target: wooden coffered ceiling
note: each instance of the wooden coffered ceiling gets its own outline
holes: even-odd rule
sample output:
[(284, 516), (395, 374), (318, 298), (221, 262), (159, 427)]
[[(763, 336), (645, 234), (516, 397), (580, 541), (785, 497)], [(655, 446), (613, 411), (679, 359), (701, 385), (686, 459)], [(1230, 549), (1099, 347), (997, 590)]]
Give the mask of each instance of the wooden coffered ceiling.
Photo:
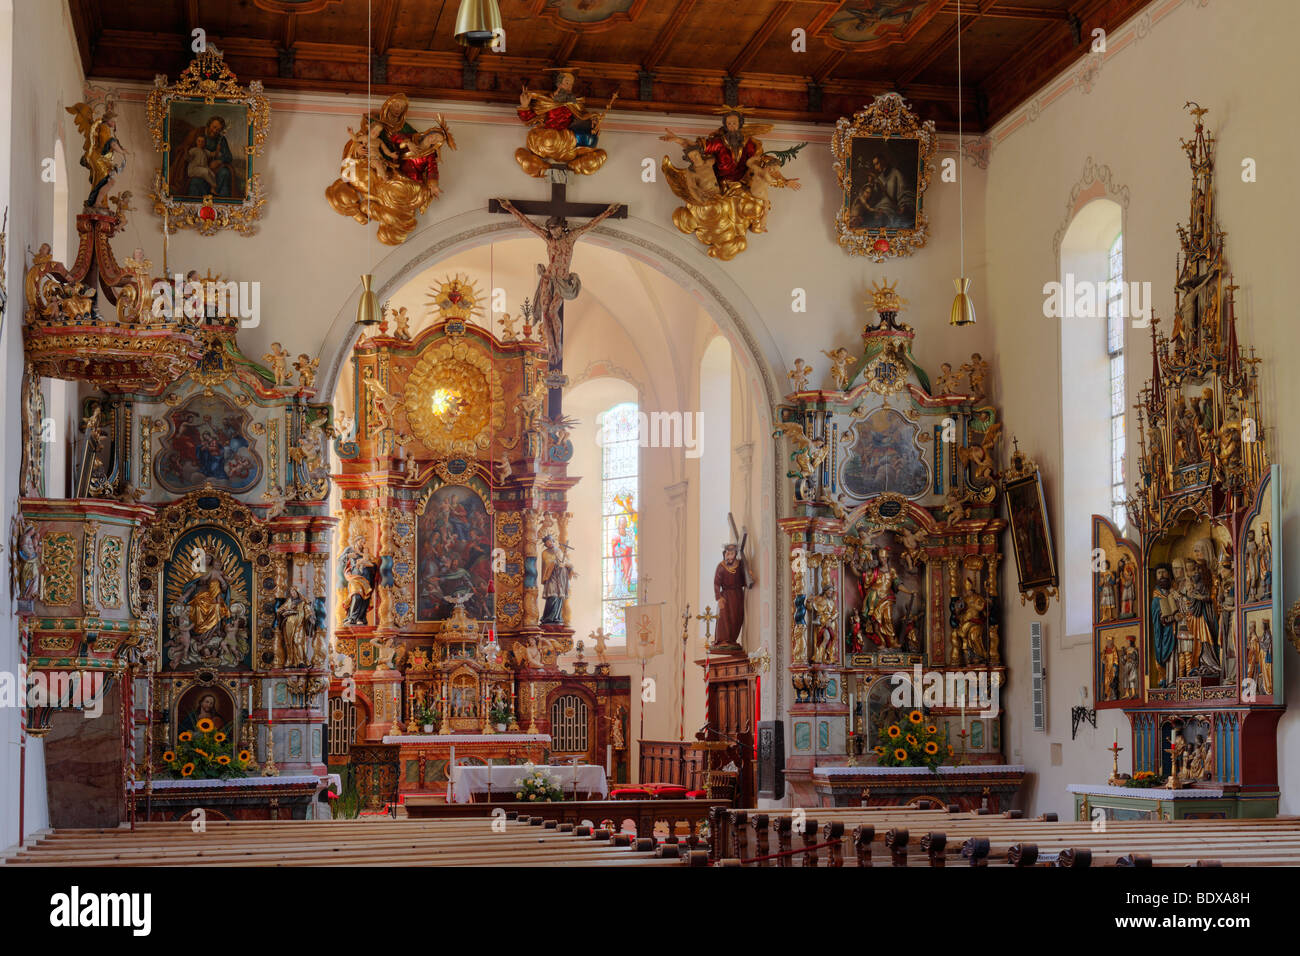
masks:
[[(370, 54), (367, 58), (367, 0), (69, 0), (83, 66), (89, 78), (150, 80), (159, 72), (175, 79), (189, 61), (192, 30), (202, 27), (243, 82), (260, 78), (268, 89), (365, 92), (369, 59), (376, 95), (400, 89), (412, 96), (506, 104), (516, 102), (521, 85), (544, 86), (547, 67), (571, 66), (579, 69), (578, 92), (603, 100), (617, 90), (620, 109), (703, 114), (724, 102), (740, 102), (773, 119), (824, 121), (851, 114), (878, 93), (897, 89), (943, 130), (957, 127), (957, 0), (499, 0), (507, 37), (504, 53), (464, 51), (451, 36), (460, 0), (370, 0)], [(972, 131), (984, 130), (1022, 102), (1058, 71), (1089, 52), (1094, 28), (1112, 30), (1143, 6), (1146, 0), (961, 0), (965, 125)], [(796, 28), (806, 31), (806, 51), (794, 50)]]

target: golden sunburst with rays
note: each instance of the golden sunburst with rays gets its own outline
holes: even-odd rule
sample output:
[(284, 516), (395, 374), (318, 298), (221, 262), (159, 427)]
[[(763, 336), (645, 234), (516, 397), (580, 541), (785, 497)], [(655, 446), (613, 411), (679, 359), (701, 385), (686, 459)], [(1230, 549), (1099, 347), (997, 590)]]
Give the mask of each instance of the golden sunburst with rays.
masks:
[(447, 277), (431, 286), (427, 299), (430, 315), (436, 321), (444, 321), (454, 319), (481, 321), (484, 311), (481, 304), (483, 295), (476, 282), (461, 273)]

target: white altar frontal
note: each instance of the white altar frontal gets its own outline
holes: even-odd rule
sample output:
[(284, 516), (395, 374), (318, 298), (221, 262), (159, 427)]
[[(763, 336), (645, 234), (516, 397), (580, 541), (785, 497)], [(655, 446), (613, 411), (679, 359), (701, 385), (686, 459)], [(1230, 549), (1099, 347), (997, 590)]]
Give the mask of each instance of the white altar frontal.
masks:
[[(461, 765), (452, 766), (451, 783), (448, 795), (448, 803), (468, 803), (477, 797), (489, 799), (515, 800), (516, 781), (525, 773), (523, 765)], [(576, 765), (534, 765), (533, 771), (544, 771), (562, 791), (566, 799), (605, 799), (609, 792), (605, 769), (599, 765)]]

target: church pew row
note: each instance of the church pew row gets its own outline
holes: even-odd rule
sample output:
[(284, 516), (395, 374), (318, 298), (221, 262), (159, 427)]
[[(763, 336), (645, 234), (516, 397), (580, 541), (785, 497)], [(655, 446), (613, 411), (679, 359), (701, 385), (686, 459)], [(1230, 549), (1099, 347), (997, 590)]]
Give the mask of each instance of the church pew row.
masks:
[(1088, 866), (1093, 865), (1300, 865), (1300, 818), (1246, 820), (1108, 821), (1104, 831), (1094, 831), (1091, 823), (1024, 819), (1014, 815), (998, 816), (874, 807), (818, 810), (799, 815), (738, 810), (715, 815), (711, 862), (728, 866), (751, 860), (757, 866), (930, 865)]
[(656, 847), (651, 839), (634, 844), (629, 836), (607, 833), (593, 841), (590, 829), (551, 821), (500, 821), (494, 830), (491, 817), (452, 821), (320, 822), (300, 821), (212, 822), (204, 832), (195, 833), (188, 822), (138, 824), (136, 829), (64, 830), (48, 833), (3, 861), (7, 864), (51, 866), (139, 866), (162, 865), (249, 866), (325, 865), (592, 866), (676, 866), (680, 856), (675, 843)]

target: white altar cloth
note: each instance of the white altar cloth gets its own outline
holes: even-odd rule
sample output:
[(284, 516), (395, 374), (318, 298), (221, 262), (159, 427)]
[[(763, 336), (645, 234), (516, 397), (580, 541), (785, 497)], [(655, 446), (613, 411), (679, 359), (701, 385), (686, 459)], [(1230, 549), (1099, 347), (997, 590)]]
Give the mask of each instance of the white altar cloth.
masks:
[[(449, 803), (469, 803), (471, 793), (489, 794), (489, 788), (493, 798), (514, 801), (515, 781), (524, 775), (524, 764), (500, 764), (495, 766), (459, 765), (452, 768)], [(547, 771), (552, 780), (562, 789), (566, 797), (571, 797), (576, 789), (580, 799), (584, 794), (598, 794), (603, 800), (609, 792), (605, 769), (597, 765), (535, 765), (535, 769)]]

